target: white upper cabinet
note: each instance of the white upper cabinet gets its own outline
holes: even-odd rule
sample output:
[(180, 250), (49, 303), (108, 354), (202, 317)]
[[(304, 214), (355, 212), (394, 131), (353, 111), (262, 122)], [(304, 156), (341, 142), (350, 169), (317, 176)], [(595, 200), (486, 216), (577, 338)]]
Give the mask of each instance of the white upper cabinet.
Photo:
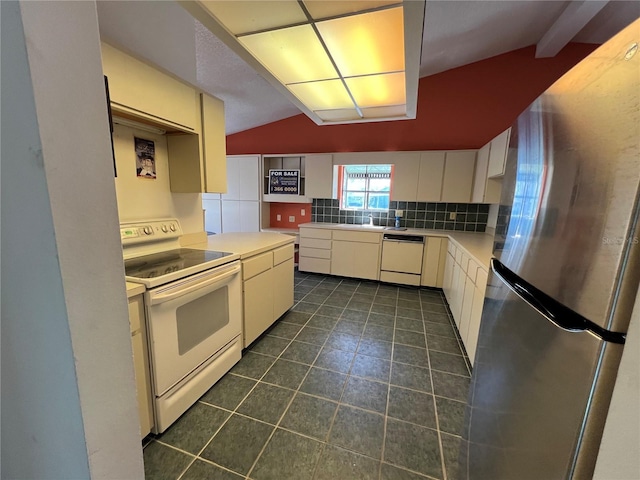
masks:
[(305, 165), (305, 196), (309, 198), (334, 198), (333, 177), (333, 156), (330, 154), (307, 154), (304, 159)]
[(499, 203), (501, 191), (501, 180), (488, 178), (488, 170), (491, 147), (491, 141), (477, 151), (476, 167), (473, 190), (472, 203)]
[(390, 200), (415, 201), (418, 188), (418, 177), (420, 165), (420, 152), (384, 152), (386, 159), (382, 163), (394, 165), (391, 193)]
[(442, 188), (441, 202), (454, 202), (467, 203), (471, 201), (471, 194), (473, 185), (476, 150), (446, 151), (445, 162), (445, 167)]
[(227, 192), (221, 196), (223, 200), (232, 200), (259, 201), (260, 169), (260, 157), (257, 155), (249, 155), (245, 156), (228, 156), (226, 161), (227, 171)]
[(482, 203), (484, 199), (486, 182), (487, 178), (487, 173), (491, 144), (488, 143), (478, 150), (476, 161), (476, 166), (473, 190), (472, 199), (472, 203)]
[(420, 162), (418, 180), (417, 201), (422, 202), (440, 202), (442, 191), (442, 186), (445, 164), (445, 151), (425, 151), (420, 153)]
[(199, 121), (199, 108), (197, 96), (193, 88), (183, 83), (143, 62), (132, 57), (109, 45), (102, 43), (102, 57), (104, 74), (108, 77), (110, 98), (115, 113), (121, 112), (131, 115), (157, 121), (161, 124), (172, 124), (185, 131), (196, 131)]
[(223, 193), (227, 191), (226, 158), (226, 141), (224, 115), (224, 103), (218, 99), (203, 93), (199, 95), (201, 100), (202, 140), (202, 150), (204, 169), (204, 192), (211, 193)]
[(504, 175), (507, 152), (510, 136), (511, 128), (509, 128), (496, 137), (490, 142), (491, 146), (488, 169), (488, 177), (500, 177)]

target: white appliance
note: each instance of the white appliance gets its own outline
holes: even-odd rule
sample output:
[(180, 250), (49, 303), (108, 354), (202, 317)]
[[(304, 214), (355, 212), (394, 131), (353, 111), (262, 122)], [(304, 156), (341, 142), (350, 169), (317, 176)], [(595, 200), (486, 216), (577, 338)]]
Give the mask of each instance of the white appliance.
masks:
[(385, 282), (419, 286), (421, 277), (423, 252), (424, 246), (424, 238), (422, 235), (396, 234), (385, 233), (383, 237), (382, 246), (380, 281)]
[(120, 228), (124, 254), (126, 280), (146, 285), (145, 306), (154, 406), (154, 433), (162, 433), (194, 403), (241, 358), (242, 338), (242, 299), (241, 266), (238, 255), (201, 249), (180, 248), (179, 241), (182, 231), (177, 219), (163, 219), (121, 224)]

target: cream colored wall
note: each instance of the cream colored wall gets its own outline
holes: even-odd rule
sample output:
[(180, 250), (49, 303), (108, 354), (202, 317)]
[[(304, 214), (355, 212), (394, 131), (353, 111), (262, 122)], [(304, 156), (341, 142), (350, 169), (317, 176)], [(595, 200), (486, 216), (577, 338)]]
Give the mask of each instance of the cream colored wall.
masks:
[[(201, 194), (178, 194), (170, 192), (169, 169), (166, 136), (115, 124), (113, 134), (117, 171), (115, 182), (118, 202), (118, 211), (120, 222), (137, 221), (143, 219), (173, 217), (178, 218), (185, 234), (202, 232), (204, 228), (203, 223), (203, 212)], [(134, 137), (155, 141), (156, 179), (152, 179), (137, 177), (136, 170), (136, 159)]]

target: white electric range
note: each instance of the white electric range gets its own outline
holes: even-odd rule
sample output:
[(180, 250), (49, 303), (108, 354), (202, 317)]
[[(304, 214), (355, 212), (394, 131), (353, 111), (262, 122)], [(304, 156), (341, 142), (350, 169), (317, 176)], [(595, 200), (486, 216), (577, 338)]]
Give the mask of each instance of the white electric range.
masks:
[(242, 288), (239, 255), (230, 253), (180, 247), (181, 227), (177, 219), (158, 219), (120, 224), (126, 280), (145, 285), (145, 311), (154, 402), (154, 433), (161, 433), (191, 406), (241, 358), (242, 336)]

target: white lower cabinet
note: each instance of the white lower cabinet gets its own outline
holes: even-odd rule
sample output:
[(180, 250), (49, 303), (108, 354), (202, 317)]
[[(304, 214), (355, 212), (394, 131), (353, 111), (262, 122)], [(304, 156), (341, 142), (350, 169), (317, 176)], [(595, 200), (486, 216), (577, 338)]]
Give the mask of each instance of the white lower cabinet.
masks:
[(331, 274), (332, 232), (330, 229), (300, 227), (299, 232), (300, 236), (299, 259), (298, 269), (302, 272), (310, 272), (327, 274)]
[(380, 248), (382, 237), (380, 233), (334, 230), (331, 251), (331, 274), (341, 276), (365, 279), (378, 280), (380, 272)]
[(488, 277), (488, 272), (479, 267), (472, 302), (467, 338), (465, 342), (465, 347), (472, 365), (473, 365), (477, 346), (480, 325), (485, 296), (486, 288)]
[(137, 391), (138, 410), (140, 422), (141, 438), (143, 438), (150, 433), (154, 423), (153, 418), (152, 396), (151, 391), (150, 376), (144, 308), (143, 295), (137, 295), (128, 299), (128, 306), (135, 375)]
[(476, 263), (476, 261), (454, 245), (450, 244), (448, 250), (445, 263), (443, 286), (443, 290), (471, 363), (473, 364), (477, 345), (480, 324), (488, 274), (484, 268)]
[[(291, 308), (294, 302), (294, 291), (293, 287), (294, 281), (294, 259), (293, 257), (273, 267), (273, 284), (274, 294), (273, 298), (274, 314), (273, 312), (274, 320), (278, 318)], [(281, 285), (286, 285), (287, 288), (280, 288)], [(287, 287), (292, 286), (292, 288)]]
[(334, 275), (374, 280), (378, 279), (379, 273), (379, 258), (380, 246), (378, 244), (344, 241), (333, 241), (331, 253), (332, 257), (331, 262), (331, 274)]
[(452, 295), (453, 269), (454, 263), (455, 265), (455, 260), (452, 254), (448, 252), (446, 257), (444, 275), (442, 289), (448, 301)]
[(293, 306), (294, 274), (294, 245), (290, 244), (264, 253), (259, 254), (242, 261), (243, 275), (243, 305), (244, 309), (243, 322), (243, 346), (247, 347), (278, 319), (285, 312)]
[(438, 287), (443, 287), (448, 239), (441, 237), (426, 237), (425, 242), (421, 280), (421, 286)]

